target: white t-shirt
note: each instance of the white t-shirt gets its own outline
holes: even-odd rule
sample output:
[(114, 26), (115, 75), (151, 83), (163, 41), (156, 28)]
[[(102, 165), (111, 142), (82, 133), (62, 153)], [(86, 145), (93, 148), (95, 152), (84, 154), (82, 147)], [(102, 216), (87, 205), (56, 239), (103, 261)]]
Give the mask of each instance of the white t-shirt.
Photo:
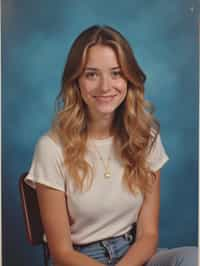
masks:
[[(55, 142), (46, 134), (40, 138), (36, 146), (31, 168), (26, 178), (26, 182), (34, 188), (36, 182), (64, 192), (66, 193), (67, 199), (68, 210), (72, 223), (70, 226), (71, 236), (73, 244), (84, 244), (110, 237), (122, 235), (130, 230), (133, 223), (137, 221), (138, 214), (143, 202), (143, 197), (140, 192), (135, 196), (126, 190), (122, 184), (123, 166), (121, 162), (117, 159), (112, 151), (112, 137), (101, 140), (90, 140), (87, 145), (88, 149), (86, 156), (86, 160), (95, 168), (93, 182), (89, 191), (79, 192), (74, 189), (72, 180), (63, 164), (64, 160), (60, 144)], [(159, 134), (147, 159), (148, 164), (153, 171), (159, 170), (168, 159), (168, 157), (161, 142)], [(105, 178), (103, 162), (100, 158), (99, 152), (106, 162), (109, 154), (112, 154), (109, 162), (111, 174), (111, 178)], [(96, 151), (98, 148), (98, 154)]]

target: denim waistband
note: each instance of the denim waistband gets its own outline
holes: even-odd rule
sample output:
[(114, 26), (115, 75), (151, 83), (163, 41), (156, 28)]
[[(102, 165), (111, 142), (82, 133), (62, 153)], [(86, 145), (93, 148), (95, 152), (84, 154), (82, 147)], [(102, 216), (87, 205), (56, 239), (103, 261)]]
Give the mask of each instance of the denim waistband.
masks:
[(102, 239), (92, 242), (85, 244), (73, 244), (74, 247), (86, 247), (92, 245), (93, 245), (102, 241), (108, 241), (117, 240), (122, 238), (134, 242), (136, 237), (136, 223), (134, 223), (133, 225), (132, 223), (132, 227), (129, 231), (122, 235), (106, 238)]
[(136, 234), (136, 224), (133, 224), (132, 228), (126, 233), (122, 235), (114, 237), (107, 238), (92, 242), (88, 244), (84, 244), (80, 245), (75, 244), (73, 245), (74, 249), (106, 265), (114, 266), (119, 260), (127, 251), (131, 245), (135, 242)]

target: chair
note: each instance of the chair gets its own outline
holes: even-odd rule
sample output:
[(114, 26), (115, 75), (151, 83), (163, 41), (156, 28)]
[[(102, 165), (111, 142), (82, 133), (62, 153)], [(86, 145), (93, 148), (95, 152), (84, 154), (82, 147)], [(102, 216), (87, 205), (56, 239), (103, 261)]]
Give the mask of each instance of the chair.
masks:
[(20, 176), (19, 183), (19, 188), (22, 208), (24, 217), (26, 232), (26, 236), (28, 240), (29, 243), (34, 246), (35, 245), (41, 245), (43, 246), (44, 266), (48, 266), (49, 257), (50, 257), (49, 251), (47, 243), (44, 242), (43, 237), (44, 229), (43, 231), (43, 226), (41, 220), (38, 202), (37, 198), (36, 191), (25, 183), (24, 180), (27, 174), (28, 173), (25, 173)]

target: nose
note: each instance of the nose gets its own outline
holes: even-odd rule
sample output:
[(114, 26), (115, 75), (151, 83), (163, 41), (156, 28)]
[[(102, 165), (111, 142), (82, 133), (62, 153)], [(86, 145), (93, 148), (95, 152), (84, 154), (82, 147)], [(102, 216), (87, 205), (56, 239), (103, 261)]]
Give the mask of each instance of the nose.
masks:
[(108, 92), (111, 88), (111, 84), (109, 79), (110, 78), (104, 75), (103, 74), (100, 80), (99, 87), (100, 92), (104, 93)]

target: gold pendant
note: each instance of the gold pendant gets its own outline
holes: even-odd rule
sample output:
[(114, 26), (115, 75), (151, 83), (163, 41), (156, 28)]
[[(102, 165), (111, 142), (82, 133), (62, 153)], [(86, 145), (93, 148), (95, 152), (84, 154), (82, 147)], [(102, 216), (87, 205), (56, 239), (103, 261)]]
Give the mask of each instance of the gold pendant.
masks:
[(110, 178), (111, 177), (111, 173), (108, 171), (107, 170), (104, 174), (105, 179), (106, 178)]

